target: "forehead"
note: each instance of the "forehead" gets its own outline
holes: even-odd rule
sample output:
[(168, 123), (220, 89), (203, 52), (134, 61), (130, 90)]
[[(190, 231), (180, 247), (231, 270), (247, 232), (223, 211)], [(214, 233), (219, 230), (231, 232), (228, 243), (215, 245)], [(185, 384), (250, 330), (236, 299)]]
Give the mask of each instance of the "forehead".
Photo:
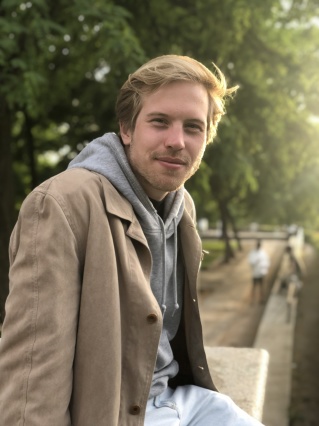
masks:
[(156, 112), (175, 113), (181, 113), (197, 117), (199, 116), (203, 119), (207, 119), (209, 101), (208, 100), (208, 94), (204, 86), (199, 83), (186, 81), (178, 81), (169, 83), (150, 93), (143, 95), (141, 112), (148, 113)]

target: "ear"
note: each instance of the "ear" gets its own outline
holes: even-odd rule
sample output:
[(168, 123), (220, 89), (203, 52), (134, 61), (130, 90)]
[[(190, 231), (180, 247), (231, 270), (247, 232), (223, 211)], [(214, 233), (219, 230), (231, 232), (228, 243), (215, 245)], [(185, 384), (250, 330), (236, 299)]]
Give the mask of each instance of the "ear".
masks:
[(132, 139), (132, 132), (130, 129), (126, 129), (126, 128), (123, 123), (120, 123), (120, 134), (124, 145), (126, 145), (126, 146), (130, 144)]

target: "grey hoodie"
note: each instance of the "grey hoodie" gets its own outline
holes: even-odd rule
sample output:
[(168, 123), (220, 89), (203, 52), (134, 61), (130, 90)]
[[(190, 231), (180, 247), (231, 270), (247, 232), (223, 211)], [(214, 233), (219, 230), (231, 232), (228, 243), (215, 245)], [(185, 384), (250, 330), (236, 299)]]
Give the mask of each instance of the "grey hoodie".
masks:
[(153, 397), (163, 392), (167, 386), (168, 379), (174, 377), (178, 372), (178, 364), (174, 359), (170, 343), (177, 331), (180, 322), (184, 275), (184, 269), (178, 253), (177, 227), (184, 210), (184, 187), (165, 196), (163, 221), (157, 212), (152, 203), (140, 185), (130, 167), (122, 143), (116, 134), (108, 133), (94, 140), (85, 147), (69, 164), (69, 168), (80, 167), (99, 173), (107, 178), (114, 186), (132, 205), (148, 242), (152, 257), (151, 288), (161, 308), (163, 316), (163, 328), (159, 344), (156, 364), (149, 397)]

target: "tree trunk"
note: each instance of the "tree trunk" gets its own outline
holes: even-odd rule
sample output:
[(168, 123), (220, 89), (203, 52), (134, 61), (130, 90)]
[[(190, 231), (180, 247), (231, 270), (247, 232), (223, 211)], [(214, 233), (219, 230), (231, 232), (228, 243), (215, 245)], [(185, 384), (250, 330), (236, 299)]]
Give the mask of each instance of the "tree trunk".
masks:
[(4, 317), (4, 307), (6, 298), (8, 294), (8, 286), (9, 282), (8, 275), (9, 265), (8, 248), (10, 236), (14, 221), (13, 183), (12, 168), (11, 143), (11, 127), (10, 112), (7, 104), (4, 98), (0, 95), (0, 183), (0, 241), (0, 321), (2, 324)]
[(218, 204), (220, 212), (222, 224), (222, 237), (225, 243), (224, 260), (225, 263), (228, 263), (230, 259), (234, 258), (234, 253), (230, 244), (230, 241), (227, 228), (228, 228), (228, 211), (227, 206), (225, 202), (221, 200), (218, 200)]
[(237, 228), (236, 223), (236, 222), (233, 216), (230, 212), (228, 208), (227, 208), (229, 220), (232, 227), (237, 244), (237, 247), (239, 251), (242, 251), (243, 249), (241, 243), (241, 241), (239, 237)]

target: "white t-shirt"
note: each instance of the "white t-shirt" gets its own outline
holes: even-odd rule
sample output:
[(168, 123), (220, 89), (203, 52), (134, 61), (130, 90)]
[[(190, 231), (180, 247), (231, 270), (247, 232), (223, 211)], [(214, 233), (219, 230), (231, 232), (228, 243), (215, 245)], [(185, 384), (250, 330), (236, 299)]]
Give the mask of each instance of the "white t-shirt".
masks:
[(251, 265), (253, 277), (256, 278), (262, 277), (266, 275), (268, 271), (269, 267), (269, 258), (267, 254), (264, 250), (260, 248), (259, 250), (255, 249), (250, 252), (248, 260), (250, 265)]

